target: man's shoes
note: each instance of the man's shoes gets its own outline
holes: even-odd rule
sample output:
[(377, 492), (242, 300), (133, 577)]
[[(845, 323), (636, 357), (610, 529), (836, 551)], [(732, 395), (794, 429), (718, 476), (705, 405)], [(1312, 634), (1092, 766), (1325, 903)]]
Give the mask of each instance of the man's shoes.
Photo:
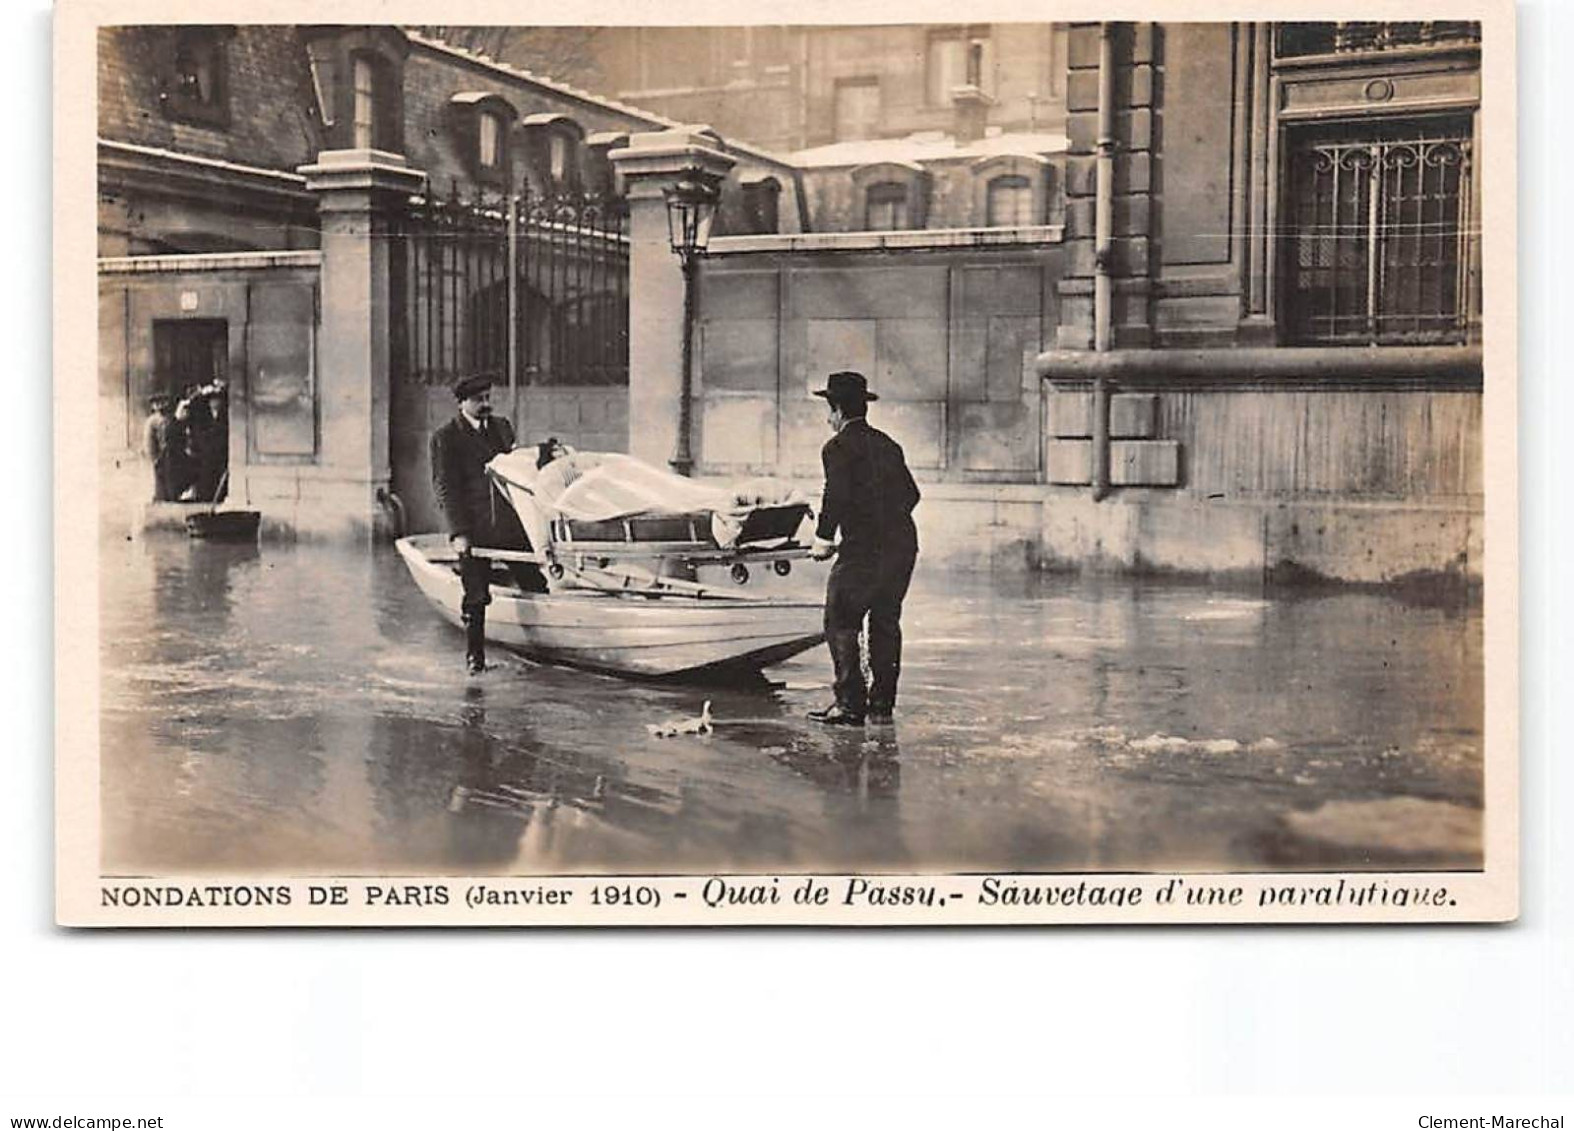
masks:
[(866, 722), (871, 725), (893, 725), (893, 712), (889, 709), (872, 707), (867, 711)]
[(488, 669), (484, 659), (476, 658), (469, 658), (466, 664), (467, 674), (473, 676), (482, 674)]
[(863, 726), (866, 718), (863, 714), (850, 712), (837, 703), (828, 707), (809, 711), (807, 716), (810, 720), (827, 725), (854, 726)]

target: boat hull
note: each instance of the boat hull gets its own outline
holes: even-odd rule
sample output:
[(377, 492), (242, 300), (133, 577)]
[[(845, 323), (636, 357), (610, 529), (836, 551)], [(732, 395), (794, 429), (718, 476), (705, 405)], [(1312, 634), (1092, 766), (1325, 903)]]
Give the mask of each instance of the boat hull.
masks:
[[(589, 589), (560, 589), (548, 594), (530, 594), (494, 585), (487, 615), (487, 640), (547, 662), (624, 676), (651, 678), (756, 670), (799, 654), (823, 642), (823, 605), (818, 601), (783, 598), (732, 600), (665, 594), (655, 597), (610, 593)], [(431, 559), (447, 549), (442, 536), (412, 536), (395, 544), (418, 587), (450, 624), (460, 625), (461, 582), (449, 561)]]

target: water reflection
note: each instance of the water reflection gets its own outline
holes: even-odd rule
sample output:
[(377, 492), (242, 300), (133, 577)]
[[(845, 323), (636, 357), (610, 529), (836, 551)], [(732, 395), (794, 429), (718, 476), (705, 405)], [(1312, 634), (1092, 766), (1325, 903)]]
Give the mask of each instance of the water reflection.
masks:
[[(105, 545), (102, 594), (104, 862), (113, 871), (250, 867), (305, 872), (501, 872), (1061, 869), (1478, 866), (1480, 855), (1482, 670), (1480, 605), (1433, 606), (1344, 590), (1270, 597), (1182, 586), (1035, 578), (918, 577), (905, 620), (904, 690), (896, 727), (849, 731), (812, 726), (802, 716), (829, 695), (829, 659), (818, 649), (743, 685), (636, 684), (507, 657), (480, 681), (464, 677), (460, 635), (429, 610), (394, 555), (315, 546), (236, 546), (154, 538)], [(717, 724), (711, 734), (652, 738), (648, 724), (697, 714), (707, 699)]]

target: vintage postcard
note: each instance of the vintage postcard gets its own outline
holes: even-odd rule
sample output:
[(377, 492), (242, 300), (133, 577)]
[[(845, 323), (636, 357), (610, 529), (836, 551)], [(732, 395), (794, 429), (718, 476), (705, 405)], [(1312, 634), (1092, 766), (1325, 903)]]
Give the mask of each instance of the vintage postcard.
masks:
[(1305, 6), (1091, 8), (976, 3), (844, 14), (816, 5), (742, 25), (728, 9), (564, 8), (538, 26), (505, 4), (393, 5), (79, 3), (58, 8), (56, 54), (57, 919), (71, 926), (896, 925), (1504, 921), (1518, 916), (1514, 21), (1509, 3), (1373, 4), (1354, 22)]

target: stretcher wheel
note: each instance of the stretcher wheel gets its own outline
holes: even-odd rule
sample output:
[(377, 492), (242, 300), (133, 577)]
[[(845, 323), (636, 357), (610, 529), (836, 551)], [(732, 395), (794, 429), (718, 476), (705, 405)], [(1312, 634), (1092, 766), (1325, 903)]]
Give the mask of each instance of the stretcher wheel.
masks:
[(565, 572), (564, 568), (560, 563), (552, 562), (547, 568), (548, 575), (555, 581), (561, 580)]
[(786, 577), (790, 574), (792, 567), (792, 563), (786, 559), (781, 559), (773, 562), (772, 567), (775, 574), (782, 577)]
[(739, 562), (734, 564), (731, 568), (730, 575), (733, 581), (740, 585), (746, 584), (750, 578), (750, 574), (747, 566), (743, 563)]

